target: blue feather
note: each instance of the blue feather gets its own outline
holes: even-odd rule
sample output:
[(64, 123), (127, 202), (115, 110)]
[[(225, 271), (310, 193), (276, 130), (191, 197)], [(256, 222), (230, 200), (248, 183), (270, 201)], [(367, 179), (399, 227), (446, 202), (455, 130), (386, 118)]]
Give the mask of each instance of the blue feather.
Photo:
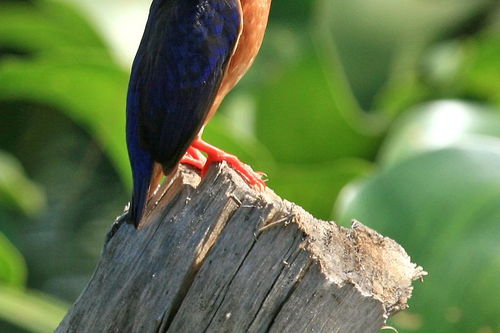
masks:
[(137, 225), (140, 221), (147, 198), (152, 175), (154, 162), (159, 162), (167, 173), (173, 170), (203, 125), (208, 112), (214, 100), (238, 37), (241, 21), (241, 15), (237, 0), (154, 0), (150, 12), (143, 37), (133, 64), (127, 100), (127, 142), (134, 181), (134, 186), (130, 211), (130, 221)]

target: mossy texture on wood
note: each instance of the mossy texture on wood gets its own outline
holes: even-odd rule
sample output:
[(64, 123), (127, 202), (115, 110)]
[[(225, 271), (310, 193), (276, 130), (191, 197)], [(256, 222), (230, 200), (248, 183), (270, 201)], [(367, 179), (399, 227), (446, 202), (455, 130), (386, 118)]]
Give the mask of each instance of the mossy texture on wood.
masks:
[(251, 188), (231, 169), (224, 164), (213, 166), (202, 183), (195, 171), (182, 167), (170, 181), (162, 186), (150, 203), (144, 225), (137, 230), (129, 224), (119, 223), (114, 226), (112, 235), (105, 244), (101, 260), (91, 280), (58, 328), (59, 332), (377, 332), (390, 315), (405, 308), (412, 291), (411, 282), (426, 273), (414, 264), (397, 243), (356, 222), (351, 229), (340, 227), (332, 222), (317, 220), (301, 208), (278, 197), (269, 189), (261, 193)]

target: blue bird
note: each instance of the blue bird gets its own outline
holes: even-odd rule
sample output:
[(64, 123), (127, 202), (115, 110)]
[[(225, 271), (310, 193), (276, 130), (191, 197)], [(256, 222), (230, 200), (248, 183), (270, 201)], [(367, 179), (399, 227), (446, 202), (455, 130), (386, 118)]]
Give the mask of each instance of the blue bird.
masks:
[[(262, 187), (266, 186), (258, 174), (242, 163), (234, 156), (208, 144), (201, 139), (203, 128), (218, 108), (224, 97), (237, 83), (250, 67), (261, 46), (267, 22), (271, 0), (153, 0), (145, 30), (132, 67), (127, 99), (127, 122), (126, 127), (127, 143), (133, 178), (133, 193), (128, 215), (129, 222), (139, 226), (147, 202), (158, 185), (161, 177), (170, 175), (180, 163), (190, 164), (202, 170), (202, 177), (213, 162), (226, 161), (236, 169), (248, 183)], [(206, 160), (201, 151), (207, 154)]]

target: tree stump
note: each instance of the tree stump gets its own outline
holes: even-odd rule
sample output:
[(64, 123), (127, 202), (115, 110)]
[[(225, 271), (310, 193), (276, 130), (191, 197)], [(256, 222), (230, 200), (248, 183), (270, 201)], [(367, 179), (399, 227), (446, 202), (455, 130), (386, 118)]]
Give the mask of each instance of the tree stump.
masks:
[(93, 277), (55, 332), (349, 332), (377, 332), (389, 316), (405, 308), (412, 291), (412, 281), (426, 275), (421, 267), (417, 267), (397, 243), (356, 222), (349, 228), (338, 227), (335, 223), (316, 219), (296, 205), (280, 198), (269, 189), (259, 193), (251, 188), (230, 168), (223, 163), (213, 166), (202, 182), (195, 171), (182, 166), (170, 182), (162, 185), (149, 204), (144, 225), (139, 229), (118, 220), (111, 231)]

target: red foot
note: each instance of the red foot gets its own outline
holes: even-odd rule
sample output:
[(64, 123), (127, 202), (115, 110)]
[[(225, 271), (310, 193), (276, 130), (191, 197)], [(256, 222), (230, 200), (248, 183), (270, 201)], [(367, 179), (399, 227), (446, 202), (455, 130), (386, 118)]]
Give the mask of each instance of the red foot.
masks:
[(200, 170), (203, 170), (207, 160), (199, 150), (190, 146), (181, 160), (180, 163), (190, 165)]
[(243, 163), (235, 156), (227, 153), (218, 148), (211, 145), (205, 142), (200, 138), (196, 138), (193, 142), (190, 148), (194, 148), (200, 151), (204, 152), (208, 155), (206, 162), (201, 170), (201, 175), (203, 178), (206, 173), (211, 165), (218, 162), (225, 161), (229, 163), (250, 185), (255, 185), (260, 189), (258, 190), (263, 190), (266, 186), (265, 182), (261, 179), (262, 173), (257, 173), (252, 170), (249, 166)]

